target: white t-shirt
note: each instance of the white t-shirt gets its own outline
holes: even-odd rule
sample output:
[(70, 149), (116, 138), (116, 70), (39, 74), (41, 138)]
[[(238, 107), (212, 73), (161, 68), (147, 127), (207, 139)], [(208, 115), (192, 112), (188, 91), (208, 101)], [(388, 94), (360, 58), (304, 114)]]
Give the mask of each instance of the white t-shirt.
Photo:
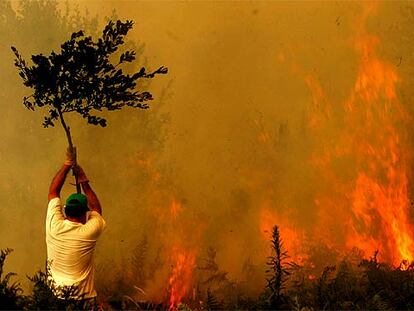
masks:
[(80, 291), (79, 294), (84, 294), (83, 298), (91, 298), (97, 296), (94, 286), (94, 251), (97, 240), (101, 234), (105, 227), (105, 222), (101, 215), (94, 211), (90, 212), (88, 220), (85, 224), (78, 223), (65, 219), (62, 210), (61, 199), (57, 197), (49, 201), (46, 219), (46, 233), (47, 255), (51, 274), (56, 286), (67, 286), (76, 285)]

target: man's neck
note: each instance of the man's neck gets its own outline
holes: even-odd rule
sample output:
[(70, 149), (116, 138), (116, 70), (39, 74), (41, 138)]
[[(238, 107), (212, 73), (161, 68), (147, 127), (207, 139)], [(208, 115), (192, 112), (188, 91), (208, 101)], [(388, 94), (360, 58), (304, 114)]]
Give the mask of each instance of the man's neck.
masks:
[(65, 218), (72, 222), (74, 222), (84, 224), (86, 223), (86, 216), (85, 216), (81, 218), (67, 217)]

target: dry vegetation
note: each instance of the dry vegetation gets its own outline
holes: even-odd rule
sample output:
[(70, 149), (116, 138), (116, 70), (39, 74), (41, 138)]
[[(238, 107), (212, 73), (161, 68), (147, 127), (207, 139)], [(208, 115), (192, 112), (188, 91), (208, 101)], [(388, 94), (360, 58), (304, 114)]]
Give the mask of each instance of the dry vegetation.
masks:
[[(249, 297), (242, 289), (242, 284), (229, 280), (225, 272), (220, 270), (215, 261), (216, 254), (211, 248), (208, 252), (209, 257), (203, 260), (204, 264), (196, 266), (196, 270), (204, 271), (208, 277), (198, 280), (196, 287), (197, 296), (189, 295), (178, 306), (178, 310), (344, 310), (405, 310), (414, 308), (414, 265), (403, 262), (398, 268), (378, 261), (376, 253), (368, 260), (363, 258), (357, 265), (345, 258), (337, 265), (329, 265), (315, 278), (310, 279), (306, 267), (290, 262), (287, 252), (283, 250), (283, 244), (276, 225), (271, 240), (273, 253), (268, 259), (266, 274), (267, 285), (258, 297)], [(165, 310), (169, 307), (167, 302), (157, 303), (138, 298), (137, 290), (144, 293), (145, 281), (150, 276), (146, 274), (146, 255), (147, 243), (144, 238), (138, 245), (128, 264), (123, 269), (113, 270), (112, 276), (104, 273), (106, 272), (99, 269), (97, 283), (100, 295), (96, 307), (73, 299), (77, 288), (64, 288), (65, 300), (56, 299), (51, 289), (54, 285), (47, 279), (47, 272), (38, 271), (33, 277), (28, 277), (32, 284), (32, 291), (25, 295), (18, 282), (14, 281), (16, 277), (13, 273), (4, 273), (3, 268), (6, 257), (11, 253), (11, 249), (2, 250), (0, 260), (0, 309), (52, 310), (59, 309), (69, 310), (98, 308), (111, 310), (115, 309), (128, 310)]]

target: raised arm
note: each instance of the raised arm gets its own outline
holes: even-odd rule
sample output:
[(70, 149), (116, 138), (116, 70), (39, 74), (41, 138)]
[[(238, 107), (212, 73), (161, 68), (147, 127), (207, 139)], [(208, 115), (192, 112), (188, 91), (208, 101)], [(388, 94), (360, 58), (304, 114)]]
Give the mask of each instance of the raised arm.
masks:
[(93, 190), (90, 185), (85, 173), (82, 168), (78, 165), (75, 169), (78, 177), (78, 181), (81, 185), (84, 192), (87, 198), (90, 210), (95, 211), (102, 215), (102, 209), (98, 198)]
[(53, 179), (50, 186), (49, 191), (48, 198), (49, 202), (52, 198), (60, 197), (60, 193), (66, 178), (66, 177), (74, 162), (75, 154), (75, 150), (71, 151), (72, 150), (68, 150), (67, 155), (67, 159), (62, 166)]

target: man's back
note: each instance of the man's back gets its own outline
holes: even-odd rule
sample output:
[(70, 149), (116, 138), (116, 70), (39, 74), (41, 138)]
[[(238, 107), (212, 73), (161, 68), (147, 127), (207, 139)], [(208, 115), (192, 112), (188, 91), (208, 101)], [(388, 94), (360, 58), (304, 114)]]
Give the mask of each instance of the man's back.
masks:
[(57, 197), (49, 201), (46, 220), (46, 238), (48, 259), (51, 276), (54, 281), (56, 286), (68, 286), (75, 285), (78, 287), (80, 295), (84, 295), (83, 298), (89, 298), (97, 296), (94, 288), (94, 251), (96, 243), (105, 226), (105, 222), (100, 214), (93, 210), (89, 215), (89, 218), (85, 224), (71, 221), (65, 218), (62, 212), (61, 199)]

